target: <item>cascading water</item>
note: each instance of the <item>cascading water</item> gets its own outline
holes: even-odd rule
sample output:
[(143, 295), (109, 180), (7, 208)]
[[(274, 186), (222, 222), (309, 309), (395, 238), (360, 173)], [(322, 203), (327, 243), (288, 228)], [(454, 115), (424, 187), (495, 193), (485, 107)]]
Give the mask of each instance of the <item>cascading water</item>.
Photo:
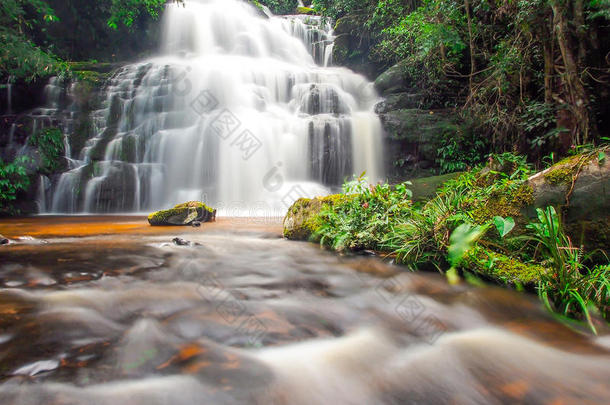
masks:
[(192, 0), (167, 6), (163, 23), (162, 56), (123, 67), (111, 78), (105, 90), (104, 109), (93, 113), (93, 122), (99, 130), (80, 152), (76, 167), (62, 175), (55, 185), (48, 205), (53, 213), (98, 212), (140, 212), (167, 207), (186, 200), (201, 199), (233, 215), (282, 214), (296, 198), (328, 193), (347, 177), (365, 171), (371, 181), (381, 180), (382, 128), (373, 110), (377, 97), (371, 84), (363, 77), (343, 68), (328, 68), (333, 37), (331, 27), (316, 17), (297, 16), (262, 18), (253, 6), (236, 0)]
[(6, 84), (7, 102), (7, 109), (6, 113), (8, 114), (12, 114), (12, 90), (13, 86), (12, 81), (12, 76), (9, 76), (9, 77)]

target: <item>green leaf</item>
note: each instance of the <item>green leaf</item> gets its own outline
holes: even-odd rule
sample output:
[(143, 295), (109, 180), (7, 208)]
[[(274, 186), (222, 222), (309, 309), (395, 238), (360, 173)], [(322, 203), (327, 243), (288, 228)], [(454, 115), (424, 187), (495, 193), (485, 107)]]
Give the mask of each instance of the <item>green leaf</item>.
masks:
[(605, 153), (602, 151), (601, 150), (598, 154), (598, 163), (599, 165), (603, 165), (605, 161), (606, 157)]
[(456, 228), (451, 235), (450, 240), (450, 245), (448, 249), (448, 260), (452, 267), (457, 266), (463, 259), (466, 253), (474, 247), (476, 243), (483, 235), (487, 229), (487, 226), (476, 226), (466, 223)]
[(515, 220), (511, 217), (504, 218), (500, 216), (495, 216), (493, 219), (494, 224), (499, 233), (501, 238), (503, 238), (513, 230), (515, 226)]
[(461, 280), (457, 271), (453, 266), (452, 268), (447, 271), (446, 274), (447, 279), (449, 284), (454, 285), (459, 284), (460, 280)]

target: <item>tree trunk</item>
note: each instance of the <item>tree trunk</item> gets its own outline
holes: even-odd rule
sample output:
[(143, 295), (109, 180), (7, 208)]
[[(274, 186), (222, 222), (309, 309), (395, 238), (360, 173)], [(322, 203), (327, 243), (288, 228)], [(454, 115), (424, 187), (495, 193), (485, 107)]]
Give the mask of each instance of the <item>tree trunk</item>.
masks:
[(583, 0), (574, 0), (573, 5), (574, 20), (574, 24), (576, 28), (576, 36), (578, 39), (579, 44), (578, 51), (578, 62), (581, 67), (585, 65), (587, 43), (586, 39), (586, 30), (584, 12), (584, 7)]
[(469, 0), (464, 0), (464, 4), (466, 13), (469, 37), (470, 66), (469, 87), (470, 96), (472, 95), (473, 89), (473, 85), (474, 75), (476, 71), (475, 49), (474, 42), (472, 26), (472, 20), (470, 10), (470, 4)]
[(553, 104), (553, 79), (555, 72), (555, 52), (554, 41), (552, 35), (552, 24), (549, 23), (550, 17), (550, 12), (545, 13), (543, 21), (546, 23), (541, 24), (541, 28), (539, 32), (541, 42), (543, 43), (544, 67), (544, 87), (545, 103), (549, 104)]
[(572, 113), (575, 119), (575, 126), (571, 129), (574, 144), (579, 144), (588, 143), (590, 140), (591, 129), (594, 128), (594, 124), (590, 117), (588, 93), (580, 79), (580, 70), (572, 47), (570, 43), (570, 33), (567, 18), (567, 8), (564, 2), (560, 0), (553, 0), (550, 2), (553, 13), (554, 30), (561, 54), (564, 65), (565, 71), (562, 76), (566, 91), (567, 101), (570, 105)]

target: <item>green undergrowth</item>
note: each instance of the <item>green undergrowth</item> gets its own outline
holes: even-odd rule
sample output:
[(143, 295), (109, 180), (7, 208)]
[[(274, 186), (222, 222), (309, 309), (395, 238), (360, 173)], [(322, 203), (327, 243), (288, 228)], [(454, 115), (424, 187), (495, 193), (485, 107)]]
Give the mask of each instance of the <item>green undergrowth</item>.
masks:
[[(543, 217), (539, 210), (537, 222), (525, 214), (534, 201), (532, 188), (527, 183), (532, 170), (522, 157), (504, 154), (491, 156), (487, 165), (465, 173), (444, 183), (433, 198), (423, 203), (413, 202), (409, 182), (393, 186), (386, 184), (369, 185), (364, 175), (345, 183), (342, 194), (324, 198), (299, 200), (290, 210), (284, 222), (286, 236), (292, 239), (309, 239), (335, 251), (352, 251), (373, 250), (413, 269), (436, 270), (448, 274), (450, 281), (460, 276), (480, 278), (500, 284), (538, 292), (549, 308), (563, 316), (586, 321), (593, 330), (592, 313), (608, 319), (608, 262), (594, 262), (579, 248), (574, 248), (562, 228), (556, 229), (552, 237), (545, 239), (539, 235), (545, 232)], [(547, 215), (557, 222), (559, 217), (554, 210)], [(567, 272), (569, 276), (558, 276)]]

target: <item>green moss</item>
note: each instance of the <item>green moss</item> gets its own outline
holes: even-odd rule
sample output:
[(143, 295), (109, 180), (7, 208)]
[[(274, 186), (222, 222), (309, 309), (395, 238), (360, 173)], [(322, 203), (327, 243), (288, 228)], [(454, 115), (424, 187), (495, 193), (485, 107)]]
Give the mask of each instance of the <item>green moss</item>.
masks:
[(552, 185), (570, 185), (572, 182), (580, 167), (584, 166), (593, 159), (593, 155), (586, 157), (582, 155), (577, 155), (564, 159), (550, 168), (544, 175), (545, 180)]
[(337, 194), (324, 197), (319, 197), (312, 199), (302, 198), (296, 201), (290, 208), (283, 221), (284, 227), (284, 237), (293, 240), (309, 240), (317, 231), (322, 224), (318, 214), (319, 214), (324, 206), (334, 206), (346, 200), (348, 196), (341, 194)]
[(424, 177), (411, 180), (412, 184), (408, 187), (413, 193), (412, 199), (415, 201), (427, 201), (435, 197), (440, 187), (448, 181), (456, 178), (462, 174), (458, 172), (459, 173), (452, 173), (438, 176)]
[(479, 246), (471, 251), (466, 257), (462, 266), (465, 270), (472, 271), (501, 284), (532, 286), (538, 283), (542, 274), (544, 274), (549, 271), (545, 267), (534, 264), (526, 264), (515, 258), (483, 248)]
[(180, 209), (191, 208), (202, 209), (212, 213), (215, 211), (214, 209), (201, 202), (195, 201), (192, 201), (181, 204), (175, 206), (174, 209)]
[(159, 222), (157, 223), (165, 222), (171, 217), (178, 215), (182, 212), (182, 210), (175, 208), (171, 208), (173, 209), (163, 210), (151, 213), (148, 217), (148, 221), (152, 223), (153, 222)]
[(216, 210), (208, 206), (201, 202), (193, 201), (177, 205), (171, 209), (158, 211), (150, 214), (148, 218), (150, 225), (157, 226), (188, 225), (194, 221), (209, 222), (215, 220)]
[(524, 183), (515, 189), (508, 184), (503, 187), (492, 190), (485, 200), (477, 200), (474, 204), (474, 208), (472, 212), (473, 218), (479, 224), (485, 223), (491, 220), (494, 216), (511, 217), (517, 219), (522, 217), (522, 210), (534, 203), (534, 195), (532, 187)]

